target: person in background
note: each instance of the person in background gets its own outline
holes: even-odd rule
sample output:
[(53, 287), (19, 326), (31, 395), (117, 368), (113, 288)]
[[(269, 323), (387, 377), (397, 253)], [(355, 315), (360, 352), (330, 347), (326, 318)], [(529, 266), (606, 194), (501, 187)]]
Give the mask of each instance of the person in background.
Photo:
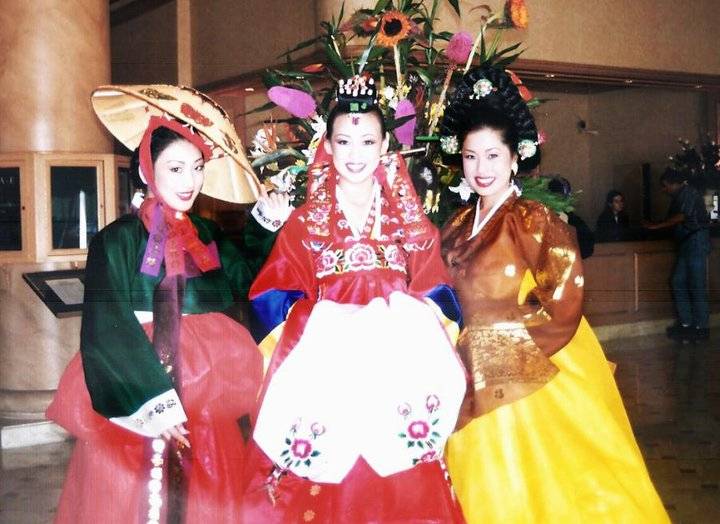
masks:
[(677, 256), (671, 279), (671, 284), (677, 316), (677, 321), (666, 329), (667, 337), (684, 342), (690, 342), (707, 340), (709, 336), (709, 313), (707, 283), (707, 257), (710, 253), (709, 226), (709, 217), (702, 196), (698, 190), (688, 184), (684, 174), (672, 168), (667, 168), (661, 177), (662, 190), (672, 198), (666, 219), (657, 223), (645, 222), (642, 226), (649, 230), (672, 229), (676, 245)]
[(629, 218), (625, 210), (625, 199), (623, 194), (619, 191), (612, 189), (607, 194), (604, 209), (597, 219), (595, 235), (597, 242), (609, 242), (624, 241), (630, 239)]
[[(592, 231), (582, 218), (572, 211), (559, 215), (563, 220), (575, 229), (576, 236), (582, 259), (586, 259), (592, 255), (594, 251), (595, 236)], [(564, 196), (568, 199), (572, 193), (572, 188), (570, 183), (565, 177), (556, 176), (549, 182), (548, 187), (550, 191)]]

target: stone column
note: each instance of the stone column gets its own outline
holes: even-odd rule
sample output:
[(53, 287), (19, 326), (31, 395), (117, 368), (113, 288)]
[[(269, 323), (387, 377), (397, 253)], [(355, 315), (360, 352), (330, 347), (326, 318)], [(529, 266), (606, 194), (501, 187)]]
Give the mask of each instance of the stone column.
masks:
[[(104, 154), (112, 152), (112, 139), (95, 116), (90, 101), (91, 92), (98, 85), (110, 83), (109, 5), (107, 0), (2, 0), (0, 11), (0, 153), (22, 153), (59, 152)], [(22, 279), (22, 273), (63, 269), (82, 266), (82, 262), (59, 262), (39, 260), (33, 263), (0, 263), (0, 419), (41, 419), (67, 362), (78, 349), (80, 317), (57, 319), (34, 294)], [(44, 206), (43, 196), (33, 196), (34, 200), (24, 201), (23, 206)], [(26, 176), (42, 177), (46, 175), (30, 169)], [(35, 223), (23, 223), (24, 228), (36, 227)]]
[(50, 151), (104, 153), (112, 153), (112, 141), (94, 114), (90, 102), (90, 94), (97, 85), (110, 83), (109, 3), (105, 0), (3, 0), (0, 12), (0, 152)]

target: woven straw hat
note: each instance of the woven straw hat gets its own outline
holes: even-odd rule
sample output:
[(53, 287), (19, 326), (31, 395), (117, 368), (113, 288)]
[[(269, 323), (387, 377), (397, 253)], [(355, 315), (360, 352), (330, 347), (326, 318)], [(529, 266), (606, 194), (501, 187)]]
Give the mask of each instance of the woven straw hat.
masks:
[(201, 192), (206, 195), (233, 203), (249, 203), (258, 200), (260, 184), (245, 155), (243, 145), (226, 112), (209, 97), (191, 88), (180, 86), (154, 84), (150, 85), (120, 85), (100, 86), (93, 92), (91, 100), (97, 116), (112, 134), (129, 149), (134, 150), (139, 146), (151, 116), (167, 116), (193, 126), (212, 148), (212, 159), (205, 163), (205, 181)]

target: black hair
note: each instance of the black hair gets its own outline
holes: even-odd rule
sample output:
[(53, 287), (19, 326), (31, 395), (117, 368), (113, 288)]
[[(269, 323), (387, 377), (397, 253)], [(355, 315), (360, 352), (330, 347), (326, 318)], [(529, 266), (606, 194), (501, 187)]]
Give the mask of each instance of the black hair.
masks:
[(607, 193), (605, 202), (608, 207), (612, 205), (614, 198), (618, 196), (622, 197), (624, 200), (624, 196), (623, 193), (615, 189), (612, 189)]
[(682, 172), (668, 166), (662, 174), (660, 178), (660, 183), (664, 182), (670, 184), (681, 184), (687, 181), (687, 176)]
[[(334, 122), (338, 116), (353, 113), (357, 111), (351, 111), (349, 105), (337, 103), (329, 113), (327, 117), (326, 138), (329, 140), (332, 136)], [(383, 139), (388, 131), (383, 114), (379, 107), (377, 105), (373, 105), (365, 111), (362, 111), (367, 114), (375, 114), (378, 118), (381, 128), (381, 135)]]
[[(183, 136), (172, 130), (166, 127), (159, 127), (152, 132), (150, 144), (150, 153), (153, 164), (164, 150), (173, 143), (179, 140), (187, 140)], [(147, 187), (140, 177), (139, 168), (139, 147), (134, 150), (130, 160), (129, 169), (132, 180), (135, 187), (143, 189)]]
[[(459, 82), (443, 117), (440, 130), (441, 135), (448, 136), (453, 135), (457, 136), (460, 148), (468, 134), (479, 129), (488, 128), (501, 132), (503, 141), (513, 154), (518, 154), (518, 145), (523, 140), (529, 140), (536, 144), (538, 140), (538, 133), (532, 114), (509, 75), (504, 70), (486, 66), (473, 69)], [(539, 148), (533, 156), (523, 159), (518, 156), (519, 171), (530, 171), (540, 163)], [(476, 84), (485, 78), (491, 85), (491, 91), (483, 97), (475, 92)], [(458, 163), (460, 158), (448, 159), (451, 163)]]
[(565, 197), (570, 197), (572, 193), (572, 187), (570, 182), (566, 178), (559, 176), (554, 176), (548, 183), (548, 190), (554, 193), (561, 195)]

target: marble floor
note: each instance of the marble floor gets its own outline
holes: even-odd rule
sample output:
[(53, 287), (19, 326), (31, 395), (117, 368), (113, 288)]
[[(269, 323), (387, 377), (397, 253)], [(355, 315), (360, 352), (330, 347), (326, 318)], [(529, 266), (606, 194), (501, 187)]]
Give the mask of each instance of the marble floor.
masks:
[[(673, 522), (680, 524), (720, 523), (720, 329), (708, 342), (701, 345), (682, 345), (671, 342), (659, 335), (617, 339), (604, 343), (608, 358), (617, 364), (616, 377), (639, 443), (647, 462), (648, 468)], [(40, 524), (52, 521), (71, 447), (71, 443), (62, 443), (3, 451), (0, 484), (0, 523)]]

